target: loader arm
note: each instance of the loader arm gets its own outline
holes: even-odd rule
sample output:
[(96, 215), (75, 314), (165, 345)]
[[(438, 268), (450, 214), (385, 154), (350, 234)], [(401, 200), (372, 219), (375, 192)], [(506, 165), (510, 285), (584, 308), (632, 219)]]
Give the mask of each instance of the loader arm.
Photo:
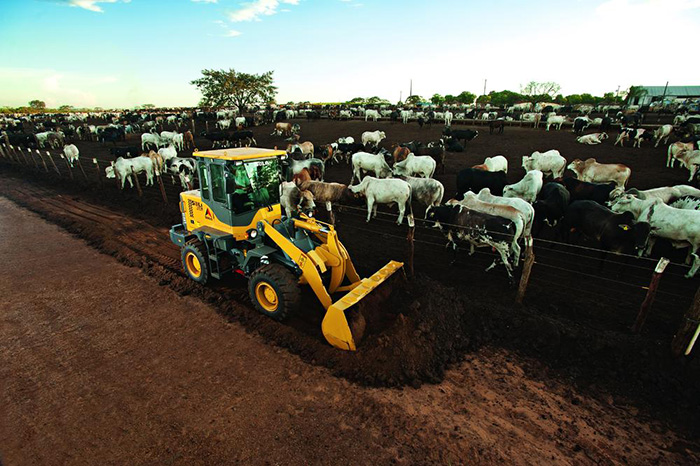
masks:
[[(304, 216), (301, 220), (294, 220), (294, 227), (313, 233), (322, 243), (307, 253), (303, 251), (266, 221), (262, 222), (264, 232), (300, 269), (302, 273), (301, 280), (309, 284), (326, 311), (322, 324), (322, 331), (327, 341), (333, 346), (341, 349), (355, 351), (356, 343), (349, 326), (345, 311), (356, 304), (403, 266), (400, 262), (392, 261), (367, 279), (361, 279), (357, 273), (347, 251), (337, 237), (337, 233), (332, 226)], [(328, 288), (324, 285), (321, 273), (331, 269), (331, 276)], [(348, 292), (334, 304), (330, 294), (341, 291)], [(348, 285), (340, 286), (346, 277), (350, 281)]]

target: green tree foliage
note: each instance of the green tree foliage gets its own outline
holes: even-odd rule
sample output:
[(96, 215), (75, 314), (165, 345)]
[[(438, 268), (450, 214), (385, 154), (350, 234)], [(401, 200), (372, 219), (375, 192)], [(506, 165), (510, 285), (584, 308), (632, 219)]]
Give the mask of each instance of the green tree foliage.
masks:
[(640, 86), (632, 86), (627, 90), (627, 94), (624, 100), (625, 104), (629, 105), (633, 103), (638, 99), (646, 95), (647, 94), (647, 90)]
[(490, 103), (491, 97), (490, 95), (481, 95), (477, 98), (476, 102), (480, 104), (483, 104)]
[(531, 81), (528, 84), (521, 88), (521, 94), (532, 98), (539, 99), (542, 101), (547, 99), (553, 100), (561, 88), (561, 86), (554, 82), (542, 82)]
[(246, 111), (248, 107), (258, 104), (265, 104), (274, 101), (277, 91), (277, 87), (273, 85), (273, 70), (260, 74), (251, 74), (238, 72), (233, 69), (225, 70), (214, 70), (204, 69), (201, 78), (194, 80), (190, 83), (198, 88), (203, 95), (200, 106), (216, 108), (236, 106), (242, 111)]
[(414, 105), (419, 103), (424, 102), (424, 98), (418, 95), (412, 95), (407, 98), (406, 97), (405, 103), (409, 105)]
[(31, 100), (28, 105), (31, 109), (36, 110), (42, 110), (46, 109), (46, 104), (44, 101), (38, 100)]
[(445, 102), (445, 98), (439, 94), (435, 93), (430, 99), (430, 102), (435, 105), (441, 105)]
[(156, 108), (154, 104), (147, 103), (149, 104), (143, 104), (141, 107), (148, 110)]
[(68, 105), (66, 104), (64, 105), (60, 105), (62, 106), (58, 107), (58, 111), (63, 112), (70, 112), (75, 110), (75, 109), (72, 105)]
[(489, 94), (491, 104), (502, 107), (508, 107), (520, 101), (527, 100), (524, 96), (518, 93), (508, 90), (504, 90), (499, 92), (491, 91)]
[(469, 104), (473, 103), (477, 96), (476, 95), (472, 93), (467, 91), (463, 91), (458, 95), (456, 97), (457, 102), (464, 104)]

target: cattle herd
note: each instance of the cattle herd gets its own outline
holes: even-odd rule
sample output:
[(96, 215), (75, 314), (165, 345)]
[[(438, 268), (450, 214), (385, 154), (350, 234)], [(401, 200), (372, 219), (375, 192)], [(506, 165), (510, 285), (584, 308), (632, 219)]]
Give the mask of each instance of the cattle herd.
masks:
[[(154, 176), (167, 175), (183, 189), (191, 189), (196, 178), (195, 161), (184, 153), (195, 148), (195, 137), (209, 142), (213, 148), (256, 146), (254, 127), (268, 123), (289, 154), (287, 170), (281, 184), (281, 203), (288, 216), (299, 210), (310, 211), (322, 205), (333, 220), (333, 204), (348, 204), (363, 199), (366, 205), (366, 220), (371, 223), (380, 205), (398, 206), (397, 223), (420, 224), (441, 230), (454, 250), (462, 243), (472, 251), (483, 246), (497, 253), (491, 268), (502, 263), (510, 277), (525, 250), (545, 228), (555, 232), (557, 239), (568, 242), (576, 232), (595, 242), (601, 250), (630, 255), (649, 255), (657, 238), (669, 241), (677, 248), (687, 248), (688, 277), (694, 276), (700, 266), (700, 190), (687, 184), (640, 190), (627, 186), (633, 169), (623, 163), (599, 163), (595, 158), (567, 160), (557, 148), (522, 156), (523, 177), (515, 183), (507, 184), (508, 159), (496, 153), (477, 165), (462, 167), (456, 174), (456, 192), (445, 193), (445, 185), (434, 177), (444, 172), (447, 155), (468, 151), (469, 143), (480, 135), (476, 129), (456, 129), (454, 124), (469, 118), (488, 122), (489, 133), (499, 135), (512, 122), (531, 122), (536, 129), (544, 121), (546, 132), (570, 126), (578, 143), (597, 146), (617, 132), (613, 147), (626, 144), (638, 149), (646, 141), (665, 148), (666, 166), (672, 168), (677, 160), (689, 173), (689, 182), (694, 182), (700, 160), (697, 131), (700, 126), (700, 117), (686, 114), (676, 115), (672, 124), (644, 128), (644, 114), (634, 109), (608, 108), (599, 119), (582, 112), (572, 118), (560, 113), (557, 104), (537, 105), (522, 103), (499, 112), (492, 109), (410, 109), (390, 108), (260, 109), (245, 116), (233, 111), (206, 112), (186, 111), (169, 114), (138, 112), (117, 114), (23, 115), (3, 118), (2, 134), (5, 144), (60, 149), (71, 166), (80, 156), (78, 146), (83, 140), (111, 144), (113, 159), (105, 171), (106, 178), (119, 178), (121, 188), (139, 174), (145, 174), (147, 186), (153, 184)], [(301, 122), (286, 121), (304, 117), (309, 121), (322, 118), (378, 120), (383, 118), (397, 123), (425, 125), (444, 124), (441, 137), (426, 143), (415, 141), (392, 141), (386, 130), (364, 131), (357, 140), (349, 135), (317, 145), (301, 138)], [(347, 163), (352, 173), (348, 184), (325, 180), (328, 166)], [(140, 145), (117, 145), (135, 137), (140, 131)], [(416, 206), (425, 214), (421, 219), (414, 216)], [(589, 128), (596, 128), (596, 132), (583, 134)], [(167, 124), (175, 130), (163, 130)]]

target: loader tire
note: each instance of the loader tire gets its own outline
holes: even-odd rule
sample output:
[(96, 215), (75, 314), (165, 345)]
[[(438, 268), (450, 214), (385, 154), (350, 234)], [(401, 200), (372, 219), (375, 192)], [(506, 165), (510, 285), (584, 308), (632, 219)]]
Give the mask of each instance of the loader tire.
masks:
[(284, 320), (289, 313), (296, 310), (300, 306), (301, 294), (297, 277), (283, 265), (277, 264), (269, 264), (261, 267), (251, 274), (248, 287), (251, 300), (258, 311), (278, 321)]
[(182, 249), (181, 256), (184, 270), (187, 276), (194, 281), (204, 285), (209, 278), (208, 259), (203, 243), (198, 240), (194, 239), (189, 241), (188, 241)]

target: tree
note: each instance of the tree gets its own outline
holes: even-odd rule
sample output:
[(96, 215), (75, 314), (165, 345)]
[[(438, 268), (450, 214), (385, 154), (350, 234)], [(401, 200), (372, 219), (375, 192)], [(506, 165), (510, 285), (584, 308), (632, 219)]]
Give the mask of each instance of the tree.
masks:
[(537, 97), (541, 98), (547, 96), (553, 100), (558, 93), (560, 89), (560, 85), (554, 82), (538, 82), (532, 81), (522, 88), (521, 86), (521, 94), (526, 96)]
[(520, 101), (525, 100), (521, 94), (508, 90), (504, 90), (499, 92), (491, 91), (489, 94), (491, 104), (496, 106), (503, 107), (508, 107)]
[(450, 94), (446, 94), (444, 97), (444, 103), (447, 104), (453, 104), (458, 102), (456, 96)]
[(33, 100), (29, 102), (29, 107), (34, 110), (43, 110), (47, 107), (46, 106), (45, 102), (40, 100)]
[(420, 103), (424, 101), (423, 97), (422, 97), (418, 95), (412, 95), (407, 98), (406, 97), (405, 103), (410, 105), (414, 105)]
[(190, 83), (198, 88), (203, 95), (200, 106), (218, 108), (232, 106), (237, 106), (241, 112), (246, 111), (249, 106), (273, 102), (277, 92), (277, 87), (273, 85), (273, 70), (260, 74), (252, 74), (237, 72), (233, 69), (225, 70), (210, 70), (206, 69), (201, 71), (204, 77), (194, 80)]
[(483, 104), (490, 103), (491, 97), (488, 95), (481, 95), (477, 98), (476, 102), (480, 104)]
[(66, 105), (62, 105), (57, 109), (61, 112), (70, 112), (74, 110), (74, 107), (71, 105), (64, 104)]
[(467, 91), (464, 91), (460, 93), (460, 94), (456, 96), (456, 100), (460, 103), (465, 104), (469, 104), (473, 103), (476, 98), (476, 95), (472, 93)]
[(626, 105), (634, 104), (638, 102), (640, 98), (644, 97), (648, 92), (647, 90), (640, 86), (632, 86), (627, 90), (627, 95), (624, 100)]
[(144, 109), (153, 109), (157, 107), (153, 104), (149, 104), (151, 103), (147, 104), (143, 104), (142, 107)]
[(441, 96), (442, 95), (435, 93), (430, 99), (431, 103), (435, 105), (441, 105), (444, 103), (445, 99), (445, 98)]

